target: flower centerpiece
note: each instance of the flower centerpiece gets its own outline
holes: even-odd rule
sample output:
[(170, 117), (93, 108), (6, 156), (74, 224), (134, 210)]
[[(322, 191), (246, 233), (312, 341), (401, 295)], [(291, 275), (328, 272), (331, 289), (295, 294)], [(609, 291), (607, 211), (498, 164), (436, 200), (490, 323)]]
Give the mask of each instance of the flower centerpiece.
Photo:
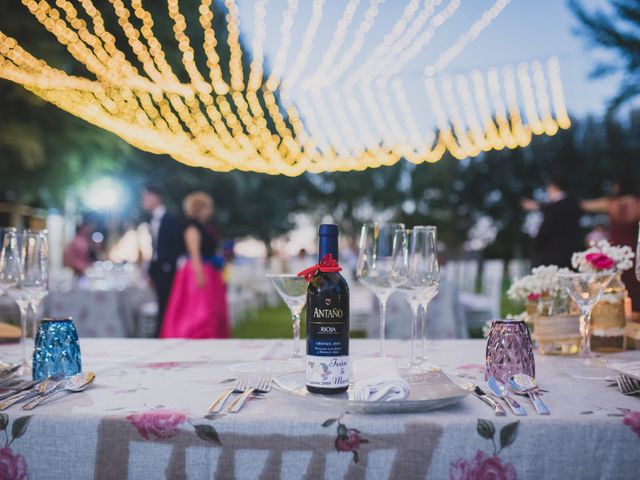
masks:
[(539, 352), (546, 354), (565, 354), (569, 355), (577, 353), (580, 342), (579, 317), (568, 313), (569, 298), (558, 277), (558, 273), (568, 272), (567, 268), (560, 268), (555, 265), (535, 267), (530, 274), (521, 278), (512, 284), (507, 293), (511, 300), (523, 302), (526, 308), (526, 320), (533, 325), (533, 338), (538, 342)]
[(580, 272), (584, 273), (609, 271), (616, 274), (614, 278), (609, 284), (599, 302), (594, 308), (591, 315), (592, 321), (591, 343), (593, 351), (606, 352), (620, 351), (625, 349), (625, 329), (627, 313), (631, 311), (630, 300), (621, 277), (623, 272), (633, 267), (634, 253), (629, 246), (611, 245), (607, 240), (602, 240), (596, 243), (592, 243), (588, 249), (582, 252), (574, 253), (572, 257), (572, 266)]
[(515, 281), (510, 287), (507, 294), (511, 300), (523, 302), (528, 305), (527, 312), (531, 315), (536, 313), (549, 314), (555, 309), (562, 308), (566, 303), (568, 296), (565, 290), (560, 283), (557, 276), (558, 272), (569, 271), (565, 268), (561, 269), (554, 265), (540, 266), (533, 269), (531, 274), (523, 277)]

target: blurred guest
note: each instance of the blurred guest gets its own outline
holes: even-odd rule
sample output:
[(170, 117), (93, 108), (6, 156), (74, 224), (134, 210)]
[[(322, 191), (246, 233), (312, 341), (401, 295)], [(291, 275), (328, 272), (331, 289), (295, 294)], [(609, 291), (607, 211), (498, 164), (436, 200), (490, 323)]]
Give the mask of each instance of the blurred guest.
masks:
[[(614, 245), (627, 245), (635, 252), (638, 238), (638, 223), (640, 219), (640, 200), (634, 192), (631, 184), (626, 178), (620, 178), (613, 183), (611, 196), (596, 199), (581, 201), (581, 207), (588, 213), (607, 213), (610, 219), (609, 232), (609, 242)], [(640, 284), (635, 277), (634, 269), (629, 269), (623, 273), (622, 278), (631, 299), (634, 312), (640, 312)]]
[(212, 197), (203, 192), (193, 192), (184, 199), (183, 208), (188, 220), (184, 232), (184, 239), (189, 260), (177, 271), (161, 332), (161, 338), (226, 338), (230, 336), (227, 311), (226, 290), (220, 270), (224, 264), (216, 254), (219, 237), (210, 222), (214, 212)]
[(542, 203), (529, 199), (522, 199), (521, 206), (526, 211), (540, 210), (543, 216), (543, 220), (534, 242), (535, 254), (533, 261), (533, 265), (556, 265), (560, 267), (570, 267), (572, 254), (582, 249), (579, 223), (582, 212), (576, 200), (567, 194), (567, 184), (565, 178), (555, 178), (548, 182), (546, 189), (547, 197), (547, 203)]
[(605, 225), (601, 224), (596, 224), (593, 228), (586, 236), (585, 241), (587, 247), (594, 243), (596, 243), (602, 240), (609, 240), (609, 235)]
[(147, 186), (143, 192), (142, 201), (142, 208), (151, 215), (150, 226), (152, 241), (152, 256), (148, 273), (156, 293), (158, 305), (158, 317), (156, 335), (157, 337), (160, 331), (176, 270), (176, 264), (178, 257), (184, 252), (184, 246), (182, 238), (182, 226), (177, 217), (167, 211), (164, 201), (164, 194), (162, 189), (156, 186)]
[(89, 222), (83, 222), (77, 229), (75, 237), (66, 247), (64, 253), (64, 265), (71, 268), (77, 276), (84, 276), (87, 268), (91, 267), (95, 262), (96, 258), (95, 253), (92, 248), (92, 242), (91, 238), (95, 227), (93, 223)]

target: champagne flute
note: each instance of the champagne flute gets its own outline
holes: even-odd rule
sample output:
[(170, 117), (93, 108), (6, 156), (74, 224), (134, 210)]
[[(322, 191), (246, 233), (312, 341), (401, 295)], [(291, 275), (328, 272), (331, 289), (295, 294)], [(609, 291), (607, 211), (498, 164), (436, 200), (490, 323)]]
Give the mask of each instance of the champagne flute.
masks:
[(33, 337), (35, 340), (38, 324), (37, 314), (41, 303), (48, 292), (48, 233), (46, 229), (38, 232), (28, 232), (31, 236), (30, 241), (25, 244), (25, 248), (28, 248), (25, 265), (25, 285), (29, 287), (30, 297), (29, 309), (33, 315), (32, 329)]
[(426, 356), (426, 317), (429, 304), (437, 294), (440, 280), (437, 250), (437, 230), (435, 226), (414, 226), (409, 237), (407, 258), (408, 262), (408, 287), (412, 292), (413, 301), (415, 306), (415, 322), (417, 331), (418, 315), (422, 309), (422, 321), (420, 325), (420, 358), (412, 360), (414, 364), (420, 364), (420, 370), (435, 371), (440, 369), (429, 363)]
[(375, 223), (365, 223), (362, 228), (357, 262), (356, 275), (359, 281), (372, 291), (379, 301), (380, 309), (380, 345), (379, 356), (385, 356), (386, 305), (389, 297), (397, 287), (393, 284), (392, 269), (394, 248), (402, 248), (402, 245), (398, 245), (394, 242), (396, 230), (405, 230), (404, 224), (398, 223), (381, 224)]
[(268, 274), (267, 276), (274, 286), (276, 290), (291, 312), (293, 327), (293, 350), (292, 355), (288, 358), (289, 362), (299, 362), (303, 359), (300, 350), (300, 315), (306, 303), (307, 283), (304, 277), (299, 277), (295, 274)]
[(570, 375), (578, 378), (597, 379), (605, 378), (610, 370), (593, 365), (592, 361), (594, 357), (590, 349), (591, 331), (591, 313), (593, 308), (599, 301), (605, 289), (616, 274), (611, 271), (600, 272), (576, 273), (570, 272), (557, 274), (560, 282), (580, 309), (581, 315), (581, 332), (582, 338), (580, 354), (582, 358), (577, 368), (569, 372)]

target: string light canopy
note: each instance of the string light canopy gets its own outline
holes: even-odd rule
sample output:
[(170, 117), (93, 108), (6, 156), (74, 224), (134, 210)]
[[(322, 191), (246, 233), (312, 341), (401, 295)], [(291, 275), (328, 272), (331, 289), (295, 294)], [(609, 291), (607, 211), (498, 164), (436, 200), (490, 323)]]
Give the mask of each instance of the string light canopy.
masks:
[[(165, 0), (183, 72), (178, 74), (158, 33), (158, 25), (147, 7), (151, 0), (108, 0), (97, 7), (93, 0), (20, 0), (27, 9), (86, 70), (86, 75), (74, 75), (46, 63), (23, 49), (15, 39), (0, 31), (0, 77), (18, 84), (64, 110), (117, 135), (142, 150), (169, 155), (185, 164), (220, 171), (241, 170), (295, 176), (307, 172), (360, 170), (397, 163), (402, 157), (416, 164), (437, 161), (448, 151), (460, 160), (489, 150), (527, 146), (533, 135), (552, 135), (571, 126), (564, 103), (558, 59), (451, 75), (445, 69), (507, 6), (510, 0), (497, 0), (430, 63), (423, 65), (421, 76), (424, 101), (417, 101), (406, 86), (405, 71), (460, 8), (461, 0), (408, 0), (382, 41), (365, 50), (385, 0), (348, 0), (316, 65), (311, 62), (327, 1), (313, 0), (311, 13), (299, 39), (293, 35), (300, 8), (299, 0), (257, 0), (253, 2), (252, 55), (248, 61), (241, 40), (240, 9), (235, 0), (224, 0), (224, 22), (213, 18), (223, 10), (211, 0), (199, 0), (197, 21), (187, 25), (183, 2)], [(279, 25), (280, 43), (269, 71), (265, 66), (268, 2), (285, 2)], [(433, 117), (436, 128), (425, 130), (417, 119)], [(221, 61), (221, 42), (225, 43), (229, 63)], [(197, 52), (204, 52), (206, 68), (197, 59)], [(107, 15), (115, 15), (116, 23), (106, 21)]]

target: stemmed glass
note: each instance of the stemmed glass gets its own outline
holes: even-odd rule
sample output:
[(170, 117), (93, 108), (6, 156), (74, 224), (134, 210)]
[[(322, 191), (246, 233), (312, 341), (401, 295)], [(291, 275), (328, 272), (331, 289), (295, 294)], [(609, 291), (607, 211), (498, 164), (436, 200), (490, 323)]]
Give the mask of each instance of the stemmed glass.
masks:
[(25, 285), (29, 285), (30, 297), (29, 309), (33, 315), (32, 328), (33, 337), (35, 340), (38, 324), (38, 318), (37, 316), (40, 305), (48, 292), (48, 233), (46, 229), (38, 232), (28, 232), (29, 236), (29, 240), (25, 246), (29, 249), (26, 259), (25, 270)]
[(591, 331), (591, 313), (593, 308), (601, 298), (603, 292), (614, 276), (614, 272), (580, 273), (566, 272), (568, 273), (558, 273), (559, 280), (581, 311), (581, 332), (582, 338), (580, 355), (581, 361), (577, 368), (568, 373), (572, 376), (579, 378), (589, 378), (596, 379), (605, 378), (609, 371), (604, 368), (593, 365), (591, 361), (594, 357), (590, 349)]
[(393, 283), (397, 283), (399, 289), (405, 296), (411, 308), (412, 313), (411, 336), (411, 357), (409, 367), (409, 372), (431, 371), (439, 369), (427, 361), (425, 357), (426, 349), (426, 318), (423, 322), (421, 334), (422, 339), (421, 352), (421, 358), (418, 358), (416, 346), (418, 323), (418, 314), (421, 306), (426, 317), (427, 306), (437, 293), (440, 278), (437, 255), (436, 227), (430, 226), (417, 226), (405, 233), (396, 230), (396, 242), (404, 247), (398, 249), (394, 252), (393, 273)]
[[(15, 234), (17, 233), (17, 229), (13, 227), (0, 227), (0, 252), (2, 251), (4, 244), (5, 236), (10, 233)], [(6, 291), (3, 282), (0, 282), (0, 296), (6, 295)]]
[(276, 290), (289, 309), (291, 313), (293, 325), (293, 341), (294, 343), (293, 352), (288, 361), (292, 363), (301, 361), (302, 357), (300, 350), (300, 316), (306, 302), (307, 283), (304, 277), (299, 277), (294, 274), (268, 274), (267, 276), (274, 286)]
[(394, 248), (403, 248), (395, 242), (395, 231), (406, 229), (404, 224), (398, 223), (381, 224), (375, 223), (364, 223), (361, 232), (356, 272), (357, 279), (373, 292), (379, 301), (380, 309), (380, 345), (379, 356), (385, 356), (386, 305), (389, 297), (397, 287), (392, 282), (392, 269)]

